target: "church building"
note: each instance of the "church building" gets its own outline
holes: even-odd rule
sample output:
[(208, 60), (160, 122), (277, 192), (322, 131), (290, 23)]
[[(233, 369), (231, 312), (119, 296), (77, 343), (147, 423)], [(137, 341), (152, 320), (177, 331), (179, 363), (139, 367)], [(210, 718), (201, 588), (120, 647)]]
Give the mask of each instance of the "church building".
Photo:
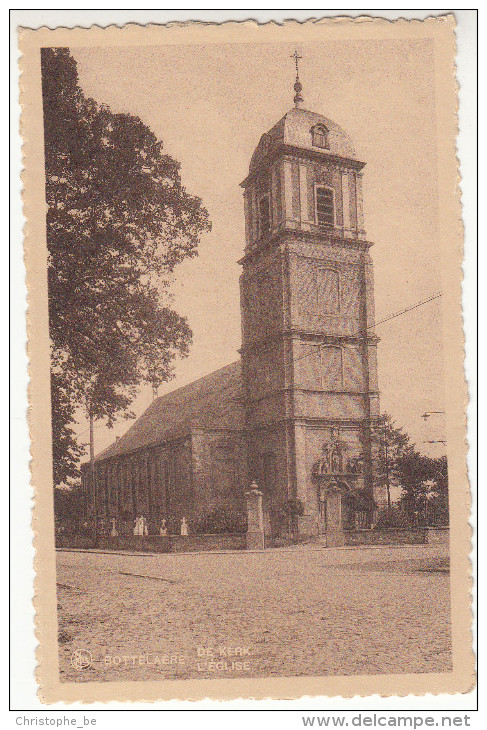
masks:
[(260, 140), (250, 162), (249, 173), (242, 183), (246, 226), (246, 238), (240, 282), (242, 326), (241, 360), (155, 400), (129, 430), (96, 458), (96, 499), (93, 494), (88, 464), (81, 470), (91, 512), (112, 521), (132, 523), (138, 515), (145, 515), (150, 531), (157, 532), (163, 518), (170, 527), (185, 517), (190, 528), (219, 508), (245, 511), (245, 493), (254, 481), (262, 492), (265, 513), (272, 514), (293, 503), (296, 530), (303, 535), (318, 535), (333, 523), (341, 527), (368, 527), (376, 511), (386, 503), (384, 488), (374, 476), (377, 451), (371, 429), (380, 412), (377, 376), (377, 342), (374, 332), (374, 298), (373, 267), (364, 226), (362, 191), (363, 162), (357, 159), (350, 136), (329, 118), (304, 109), (300, 81), (296, 76), (294, 106)]

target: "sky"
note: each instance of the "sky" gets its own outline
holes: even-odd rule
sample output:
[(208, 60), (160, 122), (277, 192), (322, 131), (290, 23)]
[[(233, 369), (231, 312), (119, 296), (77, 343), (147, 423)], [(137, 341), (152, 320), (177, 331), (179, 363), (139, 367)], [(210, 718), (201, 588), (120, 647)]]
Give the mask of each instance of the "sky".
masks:
[[(376, 322), (443, 290), (438, 256), (437, 165), (433, 45), (427, 40), (362, 40), (295, 44), (278, 43), (127, 47), (70, 48), (78, 64), (79, 82), (84, 94), (115, 111), (136, 115), (163, 141), (165, 151), (181, 163), (181, 176), (187, 191), (200, 197), (210, 216), (213, 231), (202, 236), (198, 257), (183, 263), (176, 269), (172, 288), (175, 310), (187, 317), (194, 334), (189, 357), (176, 361), (174, 379), (160, 387), (159, 396), (238, 359), (241, 342), (238, 261), (245, 245), (243, 201), (239, 183), (245, 178), (252, 153), (261, 137), (292, 107), (294, 75), (293, 51), (298, 50), (305, 108), (323, 114), (343, 127), (353, 139), (358, 158), (364, 162), (364, 202), (365, 226), (375, 267)], [(419, 449), (435, 457), (445, 452), (443, 445), (424, 443), (445, 438), (443, 415), (420, 418), (425, 411), (444, 411), (441, 298), (414, 310), (377, 326), (379, 379), (382, 409), (410, 434)], [(131, 425), (122, 417), (112, 430), (96, 423), (95, 448), (99, 453)], [(142, 388), (131, 409), (140, 416), (153, 399), (150, 387)], [(87, 423), (80, 421), (78, 432), (81, 441), (88, 441)]]

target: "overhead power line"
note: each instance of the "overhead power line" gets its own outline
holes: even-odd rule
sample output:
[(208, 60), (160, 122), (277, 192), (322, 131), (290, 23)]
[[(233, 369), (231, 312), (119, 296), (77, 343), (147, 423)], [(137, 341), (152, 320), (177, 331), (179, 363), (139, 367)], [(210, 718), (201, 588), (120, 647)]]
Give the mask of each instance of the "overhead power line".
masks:
[(373, 325), (372, 325), (364, 329), (369, 329), (373, 327), (393, 319), (417, 308), (421, 306), (442, 296), (442, 292), (438, 292), (430, 297), (395, 313), (384, 319), (379, 321)]
[[(425, 304), (437, 299), (442, 296), (442, 292), (438, 292), (426, 299), (418, 302), (397, 312), (362, 329), (351, 335), (352, 337), (362, 334), (367, 330), (372, 329), (381, 324), (396, 318)], [(306, 353), (292, 360), (293, 363), (305, 358), (310, 357), (312, 353)], [(320, 343), (312, 346), (322, 348), (326, 346), (324, 343)]]
[[(443, 292), (438, 292), (425, 299), (417, 302), (405, 308), (394, 313), (383, 319), (356, 332), (353, 336), (357, 336), (372, 328), (403, 315), (428, 303), (441, 297)], [(202, 395), (196, 395), (184, 401), (185, 406), (193, 402), (200, 402), (210, 397), (214, 397), (214, 393), (207, 393)], [(309, 357), (314, 353), (308, 352), (295, 358), (291, 362), (293, 363)], [(313, 347), (322, 348), (326, 346), (323, 342), (317, 345), (313, 345)], [(89, 430), (87, 429), (78, 435), (81, 436)], [(166, 394), (170, 397), (171, 393)]]

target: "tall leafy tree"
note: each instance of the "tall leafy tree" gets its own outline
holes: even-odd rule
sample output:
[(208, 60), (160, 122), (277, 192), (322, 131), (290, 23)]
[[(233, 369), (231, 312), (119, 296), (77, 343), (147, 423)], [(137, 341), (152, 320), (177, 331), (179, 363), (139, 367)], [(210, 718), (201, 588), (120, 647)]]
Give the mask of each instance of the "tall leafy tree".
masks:
[(70, 394), (67, 387), (68, 379), (64, 377), (63, 373), (51, 371), (51, 398), (52, 432), (53, 480), (55, 485), (65, 484), (70, 487), (76, 485), (79, 480), (79, 461), (84, 452), (84, 448), (78, 444), (74, 427), (75, 410), (76, 406), (70, 399)]
[(394, 469), (402, 489), (400, 503), (408, 515), (412, 517), (417, 514), (425, 514), (429, 490), (429, 481), (431, 478), (431, 460), (426, 456), (419, 453), (416, 449), (411, 448), (396, 461)]
[(428, 457), (419, 453), (416, 449), (412, 449), (398, 460), (395, 467), (402, 489), (400, 504), (413, 522), (420, 522), (432, 524), (448, 524), (449, 515), (448, 504), (448, 481), (447, 460), (446, 456), (435, 458)]
[(395, 466), (399, 458), (411, 449), (410, 438), (401, 428), (396, 426), (390, 415), (386, 414), (382, 414), (373, 425), (372, 430), (372, 437), (378, 447), (378, 452), (375, 467), (375, 477), (380, 485), (384, 485), (387, 491), (389, 505), (390, 507), (390, 493), (391, 487), (397, 487), (399, 484)]
[(448, 468), (446, 454), (440, 457), (432, 460), (431, 468), (432, 474), (430, 493), (429, 512), (433, 522), (437, 524), (445, 525), (449, 523), (449, 501), (448, 478)]
[(390, 490), (392, 486), (401, 489), (399, 505), (413, 523), (426, 520), (435, 524), (448, 524), (448, 473), (446, 456), (432, 458), (420, 453), (411, 442), (409, 435), (396, 425), (388, 414), (382, 414), (372, 429), (373, 437), (378, 446), (378, 457), (376, 463), (376, 479)]
[(192, 335), (186, 319), (171, 308), (168, 288), (174, 267), (185, 258), (195, 256), (201, 233), (210, 229), (208, 215), (199, 198), (190, 195), (182, 185), (178, 162), (163, 152), (163, 143), (135, 116), (114, 113), (84, 96), (78, 84), (76, 63), (66, 48), (45, 48), (41, 50), (46, 180), (49, 308), (51, 351), (52, 415), (54, 440), (54, 476), (56, 485), (73, 479), (73, 465), (79, 456), (72, 427), (75, 410), (82, 405), (92, 419), (105, 419), (110, 427), (121, 412), (125, 415), (142, 381), (156, 386), (170, 377), (174, 356), (187, 354)]

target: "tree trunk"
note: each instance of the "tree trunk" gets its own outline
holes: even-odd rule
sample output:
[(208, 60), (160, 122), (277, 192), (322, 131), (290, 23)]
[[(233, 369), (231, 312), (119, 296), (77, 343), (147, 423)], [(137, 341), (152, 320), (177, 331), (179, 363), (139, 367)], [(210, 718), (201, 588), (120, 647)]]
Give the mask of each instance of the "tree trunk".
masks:
[(96, 478), (96, 473), (94, 449), (94, 421), (92, 408), (90, 404), (89, 420), (90, 424), (90, 464), (93, 499), (94, 530), (94, 542), (96, 547), (98, 543), (98, 500)]

